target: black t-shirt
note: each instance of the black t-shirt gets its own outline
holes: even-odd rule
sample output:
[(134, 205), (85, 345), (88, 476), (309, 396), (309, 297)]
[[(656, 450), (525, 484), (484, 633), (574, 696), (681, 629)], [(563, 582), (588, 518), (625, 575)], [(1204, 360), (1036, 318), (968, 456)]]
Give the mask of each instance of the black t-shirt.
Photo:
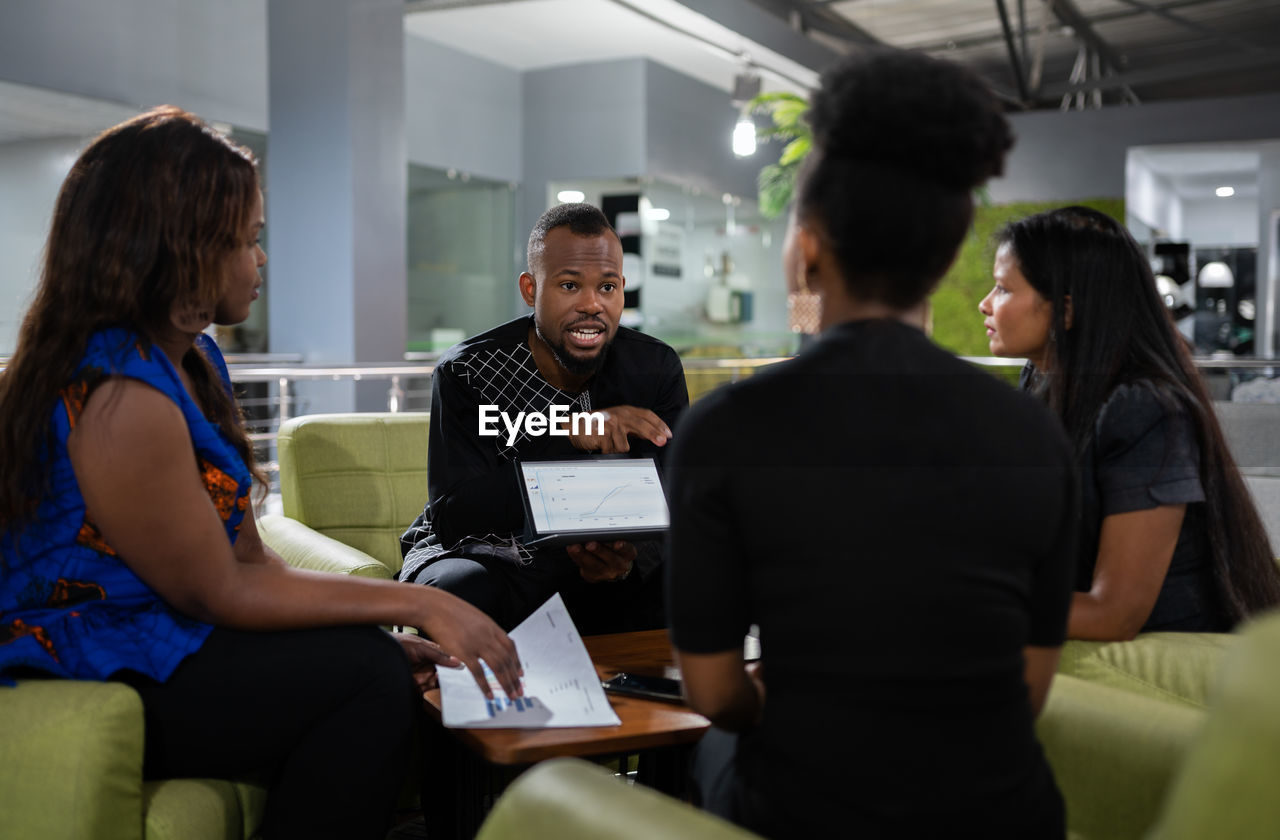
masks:
[(676, 432), (668, 462), (672, 528), (668, 583), (671, 632), (677, 648), (698, 654), (736, 649), (752, 622), (760, 626), (767, 697), (762, 724), (742, 736), (737, 759), (745, 825), (771, 835), (926, 836), (981, 824), (987, 836), (1022, 837), (1061, 833), (1061, 802), (1037, 741), (1023, 673), (1023, 647), (1062, 644), (1073, 575), (1076, 502), (1075, 472), (1068, 443), (1044, 407), (933, 345), (920, 331), (893, 321), (860, 321), (834, 327), (796, 358), (714, 392), (693, 406)]
[[(571, 412), (601, 410), (622, 404), (650, 409), (672, 428), (688, 401), (682, 367), (674, 349), (654, 338), (620, 326), (607, 352), (605, 363), (579, 395), (563, 392), (551, 385), (538, 371), (527, 342), (532, 319), (526, 315), (457, 344), (439, 359), (433, 376), (428, 471), (428, 501), (423, 512), (400, 538), (405, 564), (398, 577), (408, 580), (441, 553), (466, 541), (486, 541), (507, 545), (531, 566), (530, 573), (577, 573), (563, 549), (529, 550), (518, 544), (526, 522), (513, 460), (562, 460), (586, 457), (563, 436), (518, 434), (511, 444), (503, 421), (497, 422), (498, 436), (479, 435), (480, 405), (494, 405), (514, 421), (519, 412), (548, 412), (551, 405), (567, 406)], [(653, 456), (661, 462), (665, 452), (648, 441), (631, 438), (631, 456)], [(657, 552), (642, 552), (636, 570), (646, 574), (659, 558)]]
[(1189, 412), (1177, 397), (1146, 380), (1118, 386), (1107, 399), (1094, 422), (1093, 436), (1081, 457), (1082, 512), (1075, 589), (1088, 592), (1092, 585), (1103, 519), (1109, 515), (1186, 503), (1186, 513), (1169, 569), (1150, 617), (1142, 628), (1143, 632), (1173, 630), (1225, 633), (1231, 627), (1219, 605), (1213, 582), (1202, 501), (1206, 500), (1199, 473), (1200, 454), (1195, 428)]

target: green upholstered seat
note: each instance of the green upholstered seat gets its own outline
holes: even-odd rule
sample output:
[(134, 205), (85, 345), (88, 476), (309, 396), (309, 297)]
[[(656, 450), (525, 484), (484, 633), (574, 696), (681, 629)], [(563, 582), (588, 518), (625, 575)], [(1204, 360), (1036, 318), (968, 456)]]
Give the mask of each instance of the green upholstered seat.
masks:
[(267, 790), (251, 783), (206, 779), (143, 781), (143, 719), (141, 699), (131, 688), (117, 683), (24, 678), (16, 688), (0, 687), (0, 822), (0, 836), (19, 838), (91, 838), (101, 840), (238, 840), (254, 835), (263, 815)]
[(1149, 634), (1129, 642), (1100, 644), (1071, 642), (1064, 648), (1063, 669), (1055, 678), (1037, 730), (1067, 804), (1069, 836), (1081, 840), (1150, 837), (1160, 840), (1188, 840), (1214, 837), (1255, 839), (1280, 836), (1280, 704), (1280, 613), (1278, 609), (1233, 634)]
[(1111, 642), (1068, 641), (1063, 648), (1058, 673), (1199, 709), (1205, 708), (1214, 676), (1226, 650), (1237, 638), (1235, 634), (1166, 632), (1141, 634), (1131, 641)]
[(542, 762), (527, 771), (503, 793), (482, 826), (475, 840), (601, 840), (654, 840), (658, 838), (680, 838), (684, 840), (748, 840), (759, 836), (641, 785), (629, 785), (603, 768), (578, 759), (556, 759)]
[(1204, 725), (1198, 730), (1177, 773), (1158, 822), (1150, 837), (1154, 840), (1196, 840), (1220, 837), (1235, 840), (1259, 840), (1280, 836), (1280, 714), (1280, 612), (1274, 612), (1243, 628), (1238, 642), (1228, 652), (1220, 670)]
[(1055, 677), (1045, 707), (1037, 723), (1038, 734), (1065, 802), (1070, 837), (1091, 840), (1120, 840), (1140, 837), (1155, 819), (1178, 765), (1203, 717), (1203, 712), (1183, 704), (1059, 674)]
[[(284, 517), (357, 552), (344, 554), (356, 573), (390, 577), (402, 566), (398, 537), (422, 510), (427, 496), (427, 446), (429, 415), (422, 413), (358, 413), (302, 416), (285, 422), (279, 430), (278, 455)], [(299, 529), (264, 516), (266, 541), (292, 563), (294, 548), (313, 559), (321, 555), (342, 556), (336, 545), (315, 542)], [(387, 569), (385, 576), (363, 565), (372, 557)], [(309, 562), (298, 557), (299, 566)]]

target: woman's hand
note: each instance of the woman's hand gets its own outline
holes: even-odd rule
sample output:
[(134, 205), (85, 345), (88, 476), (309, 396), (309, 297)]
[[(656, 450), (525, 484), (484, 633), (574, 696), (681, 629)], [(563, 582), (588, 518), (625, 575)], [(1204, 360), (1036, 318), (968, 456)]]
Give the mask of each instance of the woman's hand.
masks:
[(436, 671), (436, 665), (452, 668), (462, 667), (462, 663), (456, 658), (444, 652), (439, 645), (418, 635), (406, 633), (392, 633), (393, 638), (400, 644), (409, 662), (419, 689), (424, 693), (438, 686)]
[(443, 590), (412, 584), (402, 584), (419, 590), (431, 600), (424, 610), (425, 614), (416, 626), (436, 641), (443, 651), (454, 657), (469, 669), (486, 697), (493, 698), (492, 690), (480, 664), (482, 658), (508, 697), (522, 696), (523, 690), (520, 680), (523, 672), (514, 643), (491, 618), (467, 602)]

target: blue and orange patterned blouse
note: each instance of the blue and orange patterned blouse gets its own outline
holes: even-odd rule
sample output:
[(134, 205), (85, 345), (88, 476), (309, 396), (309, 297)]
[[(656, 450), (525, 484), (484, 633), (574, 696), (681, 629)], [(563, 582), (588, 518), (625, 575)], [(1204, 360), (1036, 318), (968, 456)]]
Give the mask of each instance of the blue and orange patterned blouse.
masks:
[[(19, 532), (0, 535), (0, 682), (11, 682), (10, 670), (30, 667), (64, 677), (102, 680), (125, 668), (164, 681), (184, 658), (201, 647), (212, 627), (178, 613), (129, 569), (99, 532), (81, 494), (67, 451), (67, 438), (93, 388), (107, 376), (124, 376), (143, 381), (170, 397), (179, 406), (187, 422), (203, 481), (225, 526), (228, 539), (234, 543), (247, 508), (251, 475), (233, 446), (205, 416), (186, 391), (175, 368), (159, 348), (129, 331), (113, 328), (92, 334), (75, 377), (63, 390), (51, 416), (55, 434), (50, 492), (41, 503), (35, 519)], [(231, 389), (225, 363), (213, 341), (201, 334), (196, 343)], [(187, 558), (173, 557), (172, 563), (184, 563)]]

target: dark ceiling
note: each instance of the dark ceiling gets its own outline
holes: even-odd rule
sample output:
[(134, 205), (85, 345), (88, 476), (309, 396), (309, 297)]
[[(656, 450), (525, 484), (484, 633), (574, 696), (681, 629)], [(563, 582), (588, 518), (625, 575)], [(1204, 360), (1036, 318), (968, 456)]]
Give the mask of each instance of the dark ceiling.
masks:
[(1104, 104), (1280, 92), (1280, 2), (1273, 0), (825, 0), (749, 0), (831, 47), (842, 51), (873, 42), (919, 50), (974, 66), (1016, 108), (1092, 107)]

